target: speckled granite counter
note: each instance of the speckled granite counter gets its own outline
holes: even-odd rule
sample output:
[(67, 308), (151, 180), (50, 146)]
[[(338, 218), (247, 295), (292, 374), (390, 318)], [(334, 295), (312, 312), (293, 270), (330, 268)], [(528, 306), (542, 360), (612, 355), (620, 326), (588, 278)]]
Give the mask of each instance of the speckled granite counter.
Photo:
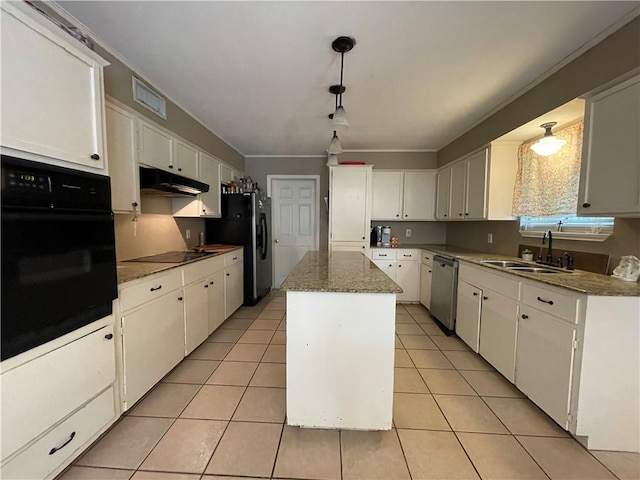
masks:
[[(523, 261), (519, 258), (498, 254), (474, 251), (449, 245), (435, 244), (403, 244), (399, 248), (425, 249), (435, 253), (454, 258), (461, 261), (465, 261), (491, 269), (541, 282), (553, 286), (595, 296), (640, 296), (640, 282), (627, 282), (610, 276), (578, 270), (570, 272), (555, 274), (547, 274), (522, 272), (482, 263), (482, 260), (498, 260)], [(532, 262), (523, 262), (533, 264), (531, 266), (540, 266)]]
[(322, 292), (380, 293), (401, 293), (402, 289), (364, 255), (354, 252), (335, 252), (331, 254), (324, 252), (313, 251), (307, 253), (290, 274), (280, 287), (284, 290), (295, 291)]
[(142, 262), (117, 262), (117, 280), (119, 285), (127, 282), (167, 270), (181, 267), (186, 264), (213, 258), (242, 248), (241, 246), (225, 245), (215, 249), (217, 253), (180, 263), (164, 263)]

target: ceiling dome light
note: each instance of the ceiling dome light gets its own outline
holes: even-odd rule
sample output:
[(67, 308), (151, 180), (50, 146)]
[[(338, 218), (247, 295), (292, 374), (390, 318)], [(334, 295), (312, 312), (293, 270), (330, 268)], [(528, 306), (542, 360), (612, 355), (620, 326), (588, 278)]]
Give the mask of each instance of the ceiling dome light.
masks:
[(545, 130), (544, 136), (530, 147), (536, 154), (543, 156), (549, 156), (554, 154), (559, 151), (562, 146), (566, 143), (566, 140), (561, 139), (553, 135), (550, 129), (558, 123), (556, 122), (549, 122), (541, 125)]
[(342, 153), (343, 151), (340, 141), (340, 140), (337, 135), (336, 131), (333, 131), (333, 136), (331, 140), (328, 148), (327, 151), (329, 155), (336, 155)]

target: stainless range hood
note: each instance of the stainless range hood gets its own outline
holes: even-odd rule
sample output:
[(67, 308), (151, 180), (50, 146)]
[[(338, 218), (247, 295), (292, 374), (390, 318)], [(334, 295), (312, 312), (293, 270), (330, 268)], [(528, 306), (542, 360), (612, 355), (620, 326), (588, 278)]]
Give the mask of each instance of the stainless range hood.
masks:
[(140, 188), (142, 194), (170, 197), (182, 197), (193, 198), (200, 193), (208, 192), (210, 188), (208, 184), (158, 169), (139, 166)]

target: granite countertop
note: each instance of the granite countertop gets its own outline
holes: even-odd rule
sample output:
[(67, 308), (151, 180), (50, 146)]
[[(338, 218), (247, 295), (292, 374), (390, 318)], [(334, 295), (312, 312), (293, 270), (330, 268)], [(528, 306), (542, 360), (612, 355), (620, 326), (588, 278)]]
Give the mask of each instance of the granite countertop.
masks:
[[(157, 273), (168, 270), (181, 267), (187, 264), (213, 258), (242, 248), (241, 246), (227, 245), (216, 245), (216, 253), (198, 258), (179, 263), (166, 263), (144, 262), (131, 262), (121, 261), (117, 262), (117, 281), (119, 285), (124, 283)], [(191, 251), (198, 250), (198, 247), (194, 247)]]
[(597, 296), (640, 296), (640, 282), (628, 282), (606, 275), (579, 270), (568, 271), (557, 274), (546, 274), (517, 271), (481, 263), (484, 260), (507, 260), (528, 263), (534, 266), (542, 266), (531, 262), (525, 262), (519, 258), (498, 254), (479, 252), (454, 246), (439, 244), (403, 244), (397, 248), (411, 248), (428, 250), (436, 254), (440, 254), (498, 271), (533, 280), (552, 286), (563, 288), (576, 292)]
[(280, 287), (286, 291), (335, 292), (364, 293), (402, 293), (402, 289), (389, 277), (365, 256), (358, 252), (334, 252), (330, 254), (326, 252), (309, 251), (296, 266)]

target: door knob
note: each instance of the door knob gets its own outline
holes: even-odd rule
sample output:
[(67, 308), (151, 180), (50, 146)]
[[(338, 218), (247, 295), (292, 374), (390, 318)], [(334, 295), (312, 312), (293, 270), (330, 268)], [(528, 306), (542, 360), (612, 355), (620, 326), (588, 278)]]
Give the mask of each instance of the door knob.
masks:
[(279, 239), (275, 238), (277, 239), (274, 239), (274, 243), (279, 243)]

